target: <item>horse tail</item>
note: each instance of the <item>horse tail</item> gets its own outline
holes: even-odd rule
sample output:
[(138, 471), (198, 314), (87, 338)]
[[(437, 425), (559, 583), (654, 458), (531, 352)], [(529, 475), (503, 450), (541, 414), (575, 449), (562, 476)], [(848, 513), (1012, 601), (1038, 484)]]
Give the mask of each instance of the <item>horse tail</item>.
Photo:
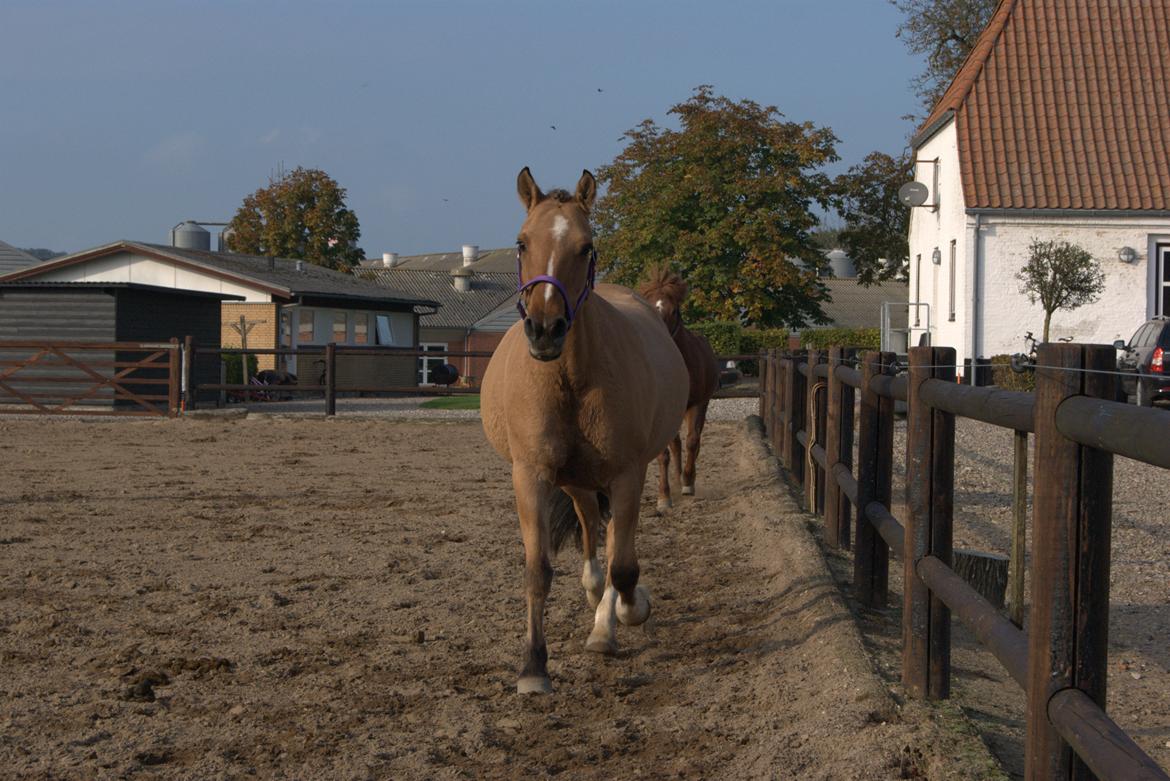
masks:
[[(558, 488), (552, 496), (550, 511), (550, 540), (553, 552), (559, 552), (571, 536), (575, 546), (579, 551), (582, 545), (580, 524), (573, 501), (566, 492)], [(608, 494), (599, 491), (597, 495), (602, 521), (602, 529), (611, 516)]]

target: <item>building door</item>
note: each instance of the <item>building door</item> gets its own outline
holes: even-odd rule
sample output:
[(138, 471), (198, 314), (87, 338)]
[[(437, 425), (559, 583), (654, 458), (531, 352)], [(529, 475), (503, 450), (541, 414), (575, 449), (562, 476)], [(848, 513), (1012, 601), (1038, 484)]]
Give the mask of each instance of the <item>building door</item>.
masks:
[(433, 369), (446, 363), (445, 353), (447, 349), (447, 343), (419, 343), (419, 350), (425, 352), (436, 352), (440, 354), (435, 357), (420, 356), (418, 362), (418, 385), (422, 386), (431, 385), (430, 374)]
[(1157, 260), (1154, 293), (1154, 316), (1170, 316), (1170, 244), (1158, 244), (1156, 248), (1156, 262)]

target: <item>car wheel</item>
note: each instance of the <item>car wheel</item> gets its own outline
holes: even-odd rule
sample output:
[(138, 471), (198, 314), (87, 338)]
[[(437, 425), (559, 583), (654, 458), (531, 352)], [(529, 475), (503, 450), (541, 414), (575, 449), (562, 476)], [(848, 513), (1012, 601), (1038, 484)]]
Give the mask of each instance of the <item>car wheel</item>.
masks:
[(1135, 393), (1135, 403), (1141, 407), (1152, 407), (1152, 395), (1150, 390), (1143, 381), (1139, 379), (1136, 384)]

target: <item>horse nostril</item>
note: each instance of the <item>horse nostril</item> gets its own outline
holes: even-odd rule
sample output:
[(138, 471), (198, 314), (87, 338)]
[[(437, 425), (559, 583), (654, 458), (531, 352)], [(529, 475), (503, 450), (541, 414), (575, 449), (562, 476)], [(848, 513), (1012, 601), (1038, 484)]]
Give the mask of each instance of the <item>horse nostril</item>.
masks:
[(567, 323), (566, 319), (562, 317), (555, 320), (549, 330), (549, 334), (552, 339), (559, 339), (564, 336), (567, 331)]
[(533, 321), (530, 317), (524, 319), (524, 330), (526, 335), (530, 340), (536, 337), (535, 332), (534, 334), (535, 328)]

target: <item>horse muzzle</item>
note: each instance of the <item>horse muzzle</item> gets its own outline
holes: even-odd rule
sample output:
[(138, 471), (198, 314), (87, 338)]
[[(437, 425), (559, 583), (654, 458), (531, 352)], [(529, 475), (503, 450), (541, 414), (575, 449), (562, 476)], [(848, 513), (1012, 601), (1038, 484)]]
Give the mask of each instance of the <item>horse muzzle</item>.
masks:
[(524, 321), (524, 331), (529, 343), (529, 352), (532, 357), (541, 361), (552, 361), (560, 357), (568, 331), (568, 320), (563, 317), (557, 317), (550, 323), (539, 322), (530, 317), (526, 317)]

